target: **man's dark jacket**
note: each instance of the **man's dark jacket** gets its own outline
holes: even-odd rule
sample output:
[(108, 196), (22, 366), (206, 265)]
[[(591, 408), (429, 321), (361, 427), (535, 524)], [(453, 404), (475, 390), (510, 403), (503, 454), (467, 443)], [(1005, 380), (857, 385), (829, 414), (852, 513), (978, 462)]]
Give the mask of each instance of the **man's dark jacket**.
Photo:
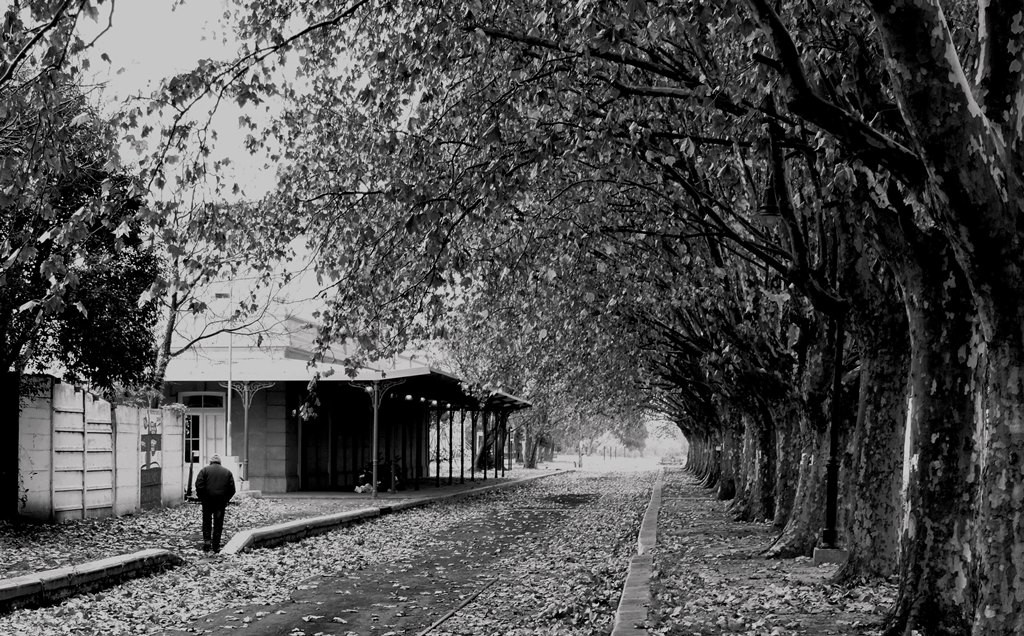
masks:
[(234, 479), (231, 472), (218, 463), (212, 463), (201, 469), (197, 477), (195, 485), (197, 495), (202, 502), (215, 505), (226, 505), (235, 493)]

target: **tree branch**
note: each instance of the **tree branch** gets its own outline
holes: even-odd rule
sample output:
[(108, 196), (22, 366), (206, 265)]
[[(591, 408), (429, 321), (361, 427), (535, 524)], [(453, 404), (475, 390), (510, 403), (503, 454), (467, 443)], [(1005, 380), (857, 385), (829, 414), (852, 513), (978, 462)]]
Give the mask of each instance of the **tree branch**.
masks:
[(64, 0), (61, 5), (56, 8), (52, 19), (46, 24), (39, 27), (37, 31), (30, 41), (25, 44), (9, 63), (0, 77), (0, 86), (6, 84), (13, 76), (18, 66), (24, 59), (35, 45), (64, 18), (64, 13), (74, 0)]
[(503, 29), (475, 24), (466, 26), (464, 30), (471, 31), (479, 30), (490, 38), (510, 41), (534, 47), (579, 55), (585, 52), (588, 56), (647, 71), (656, 75), (681, 82), (690, 87), (700, 86), (701, 82), (695, 77), (681, 73), (670, 67), (639, 58), (597, 48), (593, 46), (587, 46), (583, 49), (538, 37), (510, 31)]
[(922, 184), (928, 175), (918, 154), (876, 130), (845, 110), (821, 97), (813, 88), (807, 78), (799, 52), (785, 25), (767, 0), (746, 0), (758, 21), (771, 40), (780, 58), (778, 65), (785, 69), (783, 76), (789, 84), (790, 98), (787, 105), (793, 113), (835, 135), (866, 162), (885, 169), (899, 176), (908, 183)]

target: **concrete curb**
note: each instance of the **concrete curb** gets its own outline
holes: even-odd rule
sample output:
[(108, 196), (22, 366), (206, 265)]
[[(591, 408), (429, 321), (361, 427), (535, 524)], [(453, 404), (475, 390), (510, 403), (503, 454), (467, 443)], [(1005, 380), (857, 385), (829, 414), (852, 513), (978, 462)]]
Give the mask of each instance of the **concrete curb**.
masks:
[(337, 527), (381, 515), (381, 509), (374, 507), (310, 518), (306, 518), (238, 532), (229, 541), (221, 551), (226, 554), (236, 554), (257, 547), (269, 547), (283, 543), (300, 540), (304, 538), (329, 531)]
[(148, 549), (129, 554), (125, 554), (71, 566), (0, 580), (0, 610), (5, 612), (16, 608), (33, 607), (50, 604), (76, 594), (108, 587), (124, 580), (144, 576), (156, 571), (178, 566), (184, 562), (180, 557), (164, 549)]
[(653, 558), (652, 551), (656, 544), (658, 514), (660, 509), (664, 469), (660, 469), (652, 489), (651, 499), (642, 521), (637, 541), (637, 554), (631, 558), (616, 614), (611, 636), (646, 636), (648, 632), (645, 626), (651, 601), (650, 581), (653, 568)]
[(393, 505), (383, 505), (311, 518), (301, 519), (239, 532), (234, 535), (222, 549), (223, 554), (237, 554), (251, 549), (269, 547), (328, 532), (337, 528), (364, 520), (399, 511), (488, 492), (494, 490), (518, 485), (546, 477), (573, 472), (573, 470), (561, 470), (547, 474), (537, 475), (506, 482), (482, 486), (458, 492), (400, 502)]

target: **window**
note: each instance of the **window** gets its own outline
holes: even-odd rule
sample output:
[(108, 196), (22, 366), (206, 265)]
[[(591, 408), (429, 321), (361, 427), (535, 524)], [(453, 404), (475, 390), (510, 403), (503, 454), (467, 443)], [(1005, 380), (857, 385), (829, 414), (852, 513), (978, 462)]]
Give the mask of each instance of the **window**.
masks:
[(188, 463), (199, 461), (200, 443), (200, 415), (187, 415), (185, 419), (185, 439), (184, 450), (185, 454), (184, 461)]
[(182, 394), (179, 401), (189, 408), (224, 408), (224, 395), (220, 393), (193, 393), (189, 394)]

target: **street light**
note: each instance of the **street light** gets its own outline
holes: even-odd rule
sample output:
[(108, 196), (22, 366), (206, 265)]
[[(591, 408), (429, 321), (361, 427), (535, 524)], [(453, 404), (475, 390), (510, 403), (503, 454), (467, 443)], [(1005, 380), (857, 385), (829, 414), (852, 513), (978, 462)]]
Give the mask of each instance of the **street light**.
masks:
[[(227, 388), (224, 455), (231, 455), (230, 449), (232, 406), (232, 392), (233, 350), (233, 329), (228, 328), (229, 339), (228, 346), (228, 363), (226, 388)], [(229, 287), (229, 293), (215, 293), (215, 298), (228, 300), (229, 308), (229, 312), (231, 310), (232, 298), (232, 288)], [(231, 323), (234, 323), (233, 314), (231, 318)], [(247, 479), (247, 474), (243, 478)]]
[[(234, 390), (238, 392), (243, 402), (243, 454), (241, 462), (242, 472), (242, 479), (248, 481), (250, 476), (248, 468), (249, 462), (249, 435), (248, 416), (252, 401), (256, 393), (261, 390), (273, 387), (275, 382), (260, 382), (242, 381), (240, 386), (234, 386)], [(227, 386), (229, 393), (233, 390), (229, 379)], [(221, 386), (225, 386), (222, 382)]]
[(380, 386), (386, 375), (384, 371), (380, 371), (380, 378), (375, 378), (363, 389), (370, 395), (373, 409), (372, 454), (372, 481), (371, 488), (372, 498), (376, 499), (378, 494), (378, 444), (379, 414), (380, 402), (388, 390), (402, 383), (402, 380), (386, 382), (384, 387)]

